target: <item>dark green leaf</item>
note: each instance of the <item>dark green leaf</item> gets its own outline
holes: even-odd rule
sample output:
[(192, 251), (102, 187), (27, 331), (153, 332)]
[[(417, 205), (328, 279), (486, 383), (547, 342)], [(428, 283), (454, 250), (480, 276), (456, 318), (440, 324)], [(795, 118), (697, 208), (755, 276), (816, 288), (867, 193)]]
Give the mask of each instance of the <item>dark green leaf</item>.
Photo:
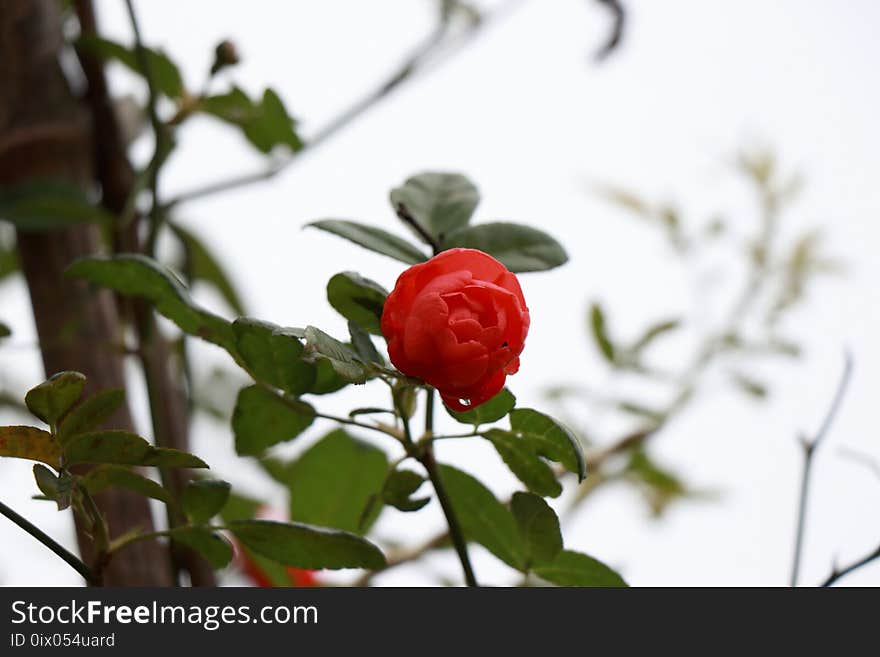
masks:
[(600, 352), (608, 362), (614, 364), (616, 361), (616, 349), (608, 334), (604, 312), (599, 304), (595, 303), (591, 305), (589, 321), (592, 334)]
[(52, 426), (56, 425), (79, 399), (86, 384), (86, 377), (78, 372), (66, 371), (55, 374), (46, 381), (33, 388), (26, 394), (25, 402), (29, 410), (42, 421)]
[(357, 535), (339, 530), (316, 527), (300, 523), (283, 523), (266, 520), (242, 520), (228, 523), (228, 527), (243, 544), (256, 553), (289, 566), (306, 569), (328, 569), (355, 568), (378, 569), (386, 564), (384, 556), (376, 546)]
[[(387, 457), (383, 451), (352, 437), (343, 430), (339, 429), (328, 434), (307, 450), (287, 469), (286, 482), (290, 496), (290, 516), (291, 520), (361, 533), (361, 515), (371, 495), (380, 493), (388, 467)], [(363, 531), (368, 530), (381, 508), (377, 506), (363, 524)]]
[(207, 467), (201, 460), (190, 454), (176, 450), (154, 447), (138, 435), (123, 430), (108, 430), (82, 434), (71, 437), (63, 447), (63, 455), (65, 467), (80, 463), (132, 465), (154, 465), (158, 467)]
[(319, 329), (310, 326), (305, 329), (306, 348), (305, 352), (307, 361), (314, 362), (321, 359), (327, 359), (337, 374), (345, 380), (351, 383), (364, 383), (368, 377), (362, 359), (347, 345), (330, 336)]
[(375, 335), (381, 335), (380, 322), (383, 310), (384, 303), (388, 293), (383, 287), (373, 281), (353, 272), (343, 272), (332, 276), (327, 285), (327, 297), (330, 305), (345, 318), (356, 323), (364, 330)]
[(479, 202), (480, 198), (477, 188), (465, 177), (459, 174), (449, 173), (428, 172), (408, 178), (403, 185), (390, 191), (390, 199), (393, 207), (400, 215), (401, 209), (439, 242), (443, 243), (448, 235), (468, 224)]
[(4, 323), (0, 321), (0, 338), (9, 337), (12, 333), (10, 328)]
[(238, 455), (258, 455), (270, 446), (295, 438), (311, 425), (315, 415), (314, 409), (304, 402), (282, 398), (258, 386), (252, 386), (241, 389), (238, 396), (232, 418), (232, 426), (235, 437), (235, 447)]
[(11, 244), (5, 244), (0, 233), (0, 281), (2, 281), (11, 275), (19, 271), (19, 265), (17, 252), (15, 246)]
[(227, 566), (233, 557), (233, 550), (229, 541), (220, 534), (201, 527), (181, 527), (170, 530), (169, 537), (174, 541), (184, 544), (200, 553), (215, 570)]
[(535, 451), (535, 444), (510, 432), (497, 429), (493, 429), (482, 435), (490, 441), (513, 474), (531, 491), (543, 496), (556, 497), (562, 493), (562, 486), (557, 480), (552, 469)]
[(309, 391), (315, 383), (316, 369), (313, 365), (302, 360), (303, 346), (300, 340), (276, 325), (249, 318), (238, 318), (232, 325), (236, 340), (236, 346), (239, 354), (255, 379), (294, 395), (299, 395)]
[(151, 259), (139, 254), (121, 254), (111, 257), (89, 257), (75, 261), (65, 272), (66, 276), (85, 279), (94, 284), (104, 286), (126, 295), (145, 298), (153, 304), (157, 311), (175, 323), (184, 332), (216, 344), (235, 355), (234, 336), (231, 325), (228, 321), (201, 308), (194, 304), (184, 286), (170, 270)]
[(348, 326), (351, 339), (351, 344), (359, 358), (366, 363), (373, 363), (381, 366), (385, 366), (385, 360), (376, 348), (369, 335), (356, 323), (349, 321)]
[(513, 513), (496, 499), (493, 493), (474, 477), (451, 466), (444, 465), (439, 467), (441, 476), (458, 519), (467, 538), (482, 545), (500, 559), (516, 569), (521, 569), (524, 563), (522, 547)]
[(412, 498), (412, 496), (422, 485), (426, 481), (424, 477), (412, 470), (394, 470), (388, 477), (382, 492), (382, 499), (386, 504), (390, 505), (403, 512), (417, 511), (429, 503), (431, 497)]
[(178, 450), (170, 448), (157, 448), (153, 447), (141, 464), (145, 466), (154, 466), (160, 468), (209, 468), (206, 463), (194, 455)]
[(1, 426), (0, 431), (0, 457), (10, 457), (26, 459), (43, 462), (56, 470), (60, 470), (60, 446), (47, 431), (28, 426)]
[(305, 227), (314, 227), (341, 237), (367, 249), (390, 257), (410, 265), (426, 261), (428, 257), (411, 243), (382, 229), (353, 221), (334, 219), (325, 219), (310, 223)]
[(601, 562), (585, 554), (569, 550), (562, 550), (551, 563), (534, 566), (533, 570), (536, 575), (548, 581), (561, 586), (580, 587), (624, 587), (628, 585), (619, 574)]
[(566, 469), (578, 475), (581, 482), (586, 475), (586, 467), (582, 448), (578, 440), (572, 432), (562, 424), (550, 417), (533, 409), (514, 409), (509, 415), (512, 430), (524, 439), (531, 443), (536, 453), (544, 457), (562, 464)]
[(185, 261), (183, 269), (190, 284), (201, 281), (215, 288), (234, 312), (240, 316), (246, 314), (242, 301), (229, 276), (224, 267), (214, 254), (207, 248), (203, 241), (191, 232), (176, 224), (168, 224), (181, 243), (184, 250)]
[(330, 361), (326, 359), (320, 359), (314, 364), (316, 369), (316, 379), (314, 384), (309, 391), (312, 394), (316, 394), (320, 395), (333, 393), (350, 384), (339, 375), (333, 367)]
[(226, 502), (220, 513), (222, 520), (227, 523), (237, 520), (251, 519), (256, 517), (259, 511), (264, 505), (260, 500), (232, 491), (228, 497)]
[(193, 524), (203, 524), (207, 522), (221, 511), (225, 505), (229, 496), (231, 488), (230, 484), (220, 480), (202, 479), (189, 482), (183, 492), (181, 499), (181, 505), (184, 512)]
[[(151, 49), (145, 47), (147, 64), (150, 68), (150, 76), (155, 87), (159, 92), (171, 98), (178, 98), (182, 96), (184, 88), (181, 74), (175, 63), (163, 52)], [(135, 48), (130, 48), (115, 42), (90, 35), (82, 35), (77, 42), (77, 46), (101, 58), (116, 60), (137, 74), (146, 76), (140, 64), (140, 59)]]
[(266, 89), (261, 100), (255, 103), (240, 89), (236, 87), (226, 94), (207, 97), (200, 101), (198, 109), (239, 127), (247, 139), (261, 152), (268, 153), (276, 146), (285, 145), (295, 152), (301, 149), (303, 144), (296, 131), (295, 121), (291, 118), (278, 95), (272, 89)]
[(501, 262), (512, 272), (528, 272), (550, 270), (567, 262), (568, 257), (563, 247), (553, 238), (544, 232), (529, 226), (511, 223), (498, 222), (474, 225), (451, 234), (444, 243), (445, 248), (460, 247), (476, 249), (486, 252)]
[(491, 423), (499, 420), (506, 416), (515, 406), (516, 402), (515, 396), (506, 388), (505, 388), (489, 400), (468, 411), (462, 412), (455, 412), (446, 407), (447, 412), (455, 419), (463, 424), (478, 425)]
[(528, 566), (540, 562), (548, 563), (553, 561), (563, 548), (563, 542), (558, 517), (551, 507), (540, 497), (531, 493), (515, 492), (511, 501), (511, 510), (516, 521)]
[(58, 429), (58, 438), (61, 443), (65, 443), (71, 436), (96, 430), (103, 424), (121, 407), (125, 400), (125, 392), (121, 389), (110, 389), (97, 393), (72, 409), (60, 423)]
[(4, 187), (0, 192), (0, 220), (10, 221), (18, 230), (32, 232), (51, 230), (85, 222), (100, 222), (110, 226), (114, 217), (105, 211), (97, 203), (90, 200), (83, 190), (76, 185), (53, 181), (43, 181)]
[(82, 483), (90, 493), (96, 494), (112, 487), (123, 488), (147, 497), (161, 501), (169, 505), (174, 505), (174, 499), (166, 489), (156, 482), (139, 474), (128, 467), (115, 465), (103, 465), (92, 468), (83, 477)]

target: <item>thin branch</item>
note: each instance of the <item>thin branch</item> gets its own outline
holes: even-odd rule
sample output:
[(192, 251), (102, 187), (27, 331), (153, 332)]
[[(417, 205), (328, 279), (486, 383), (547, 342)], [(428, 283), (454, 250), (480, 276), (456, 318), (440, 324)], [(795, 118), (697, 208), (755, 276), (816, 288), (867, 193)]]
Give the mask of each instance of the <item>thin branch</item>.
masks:
[(29, 521), (4, 504), (0, 501), (0, 513), (6, 517), (40, 542), (47, 547), (74, 569), (90, 584), (99, 585), (100, 583), (89, 567), (82, 561)]
[(446, 518), (449, 529), (448, 534), (452, 541), (462, 566), (466, 583), (470, 587), (477, 587), (478, 585), (468, 554), (467, 542), (449, 498), (441, 474), (434, 457), (433, 446), (428, 444), (424, 453), (419, 460), (425, 468), (429, 476), (442, 509)]
[(601, 61), (605, 59), (614, 51), (619, 47), (623, 37), (626, 24), (626, 12), (624, 7), (619, 0), (597, 0), (598, 3), (603, 5), (611, 12), (613, 21), (611, 31), (605, 44), (596, 52), (595, 57), (596, 61)]
[(834, 567), (831, 574), (828, 577), (820, 586), (823, 587), (829, 587), (845, 576), (866, 565), (880, 558), (880, 545), (876, 549), (859, 559), (848, 565), (842, 568)]
[(435, 256), (442, 250), (436, 238), (432, 235), (414, 218), (405, 205), (398, 203), (395, 208), (396, 214), (400, 220), (411, 227), (431, 248)]
[(442, 54), (449, 55), (460, 52), (477, 34), (485, 30), (488, 25), (510, 12), (524, 0), (509, 0), (502, 7), (474, 22), (459, 35), (449, 36), (448, 23), (442, 22), (432, 31), (407, 59), (374, 89), (356, 100), (333, 118), (297, 151), (286, 158), (267, 167), (250, 173), (240, 174), (185, 191), (166, 202), (163, 207), (165, 211), (180, 204), (269, 180), (282, 173), (305, 154), (340, 132), (399, 88), (405, 82), (414, 80), (431, 69), (431, 64), (437, 62)]
[(790, 585), (795, 588), (798, 582), (806, 525), (806, 512), (808, 501), (812, 469), (816, 451), (826, 437), (838, 412), (851, 377), (853, 365), (852, 355), (848, 352), (844, 353), (844, 367), (835, 394), (818, 431), (812, 439), (801, 438), (804, 457), (798, 508), (797, 525)]
[(150, 222), (149, 231), (145, 247), (146, 254), (152, 256), (155, 250), (159, 232), (164, 214), (159, 201), (158, 186), (159, 176), (162, 164), (168, 154), (169, 144), (167, 137), (167, 128), (159, 116), (157, 107), (158, 95), (148, 55), (142, 38), (133, 0), (126, 0), (126, 5), (135, 41), (135, 49), (138, 65), (147, 83), (148, 91), (148, 98), (147, 109), (155, 140), (154, 153), (147, 167), (146, 174), (152, 198), (152, 206), (149, 214)]

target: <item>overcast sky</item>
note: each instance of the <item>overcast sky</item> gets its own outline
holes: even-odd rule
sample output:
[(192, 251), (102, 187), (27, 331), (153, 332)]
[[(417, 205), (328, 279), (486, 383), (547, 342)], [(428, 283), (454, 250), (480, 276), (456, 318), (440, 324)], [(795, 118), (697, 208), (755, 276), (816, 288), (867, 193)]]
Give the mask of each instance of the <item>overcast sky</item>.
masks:
[[(537, 224), (564, 242), (572, 261), (560, 270), (520, 277), (534, 319), (519, 373), (508, 382), (523, 405), (545, 407), (543, 389), (561, 381), (601, 386), (607, 377), (585, 333), (584, 310), (591, 299), (602, 299), (622, 335), (633, 335), (650, 320), (688, 308), (687, 284), (658, 234), (589, 194), (589, 181), (617, 182), (658, 200), (675, 199), (694, 222), (721, 210), (746, 227), (755, 218), (751, 198), (730, 164), (743, 146), (769, 145), (786, 167), (804, 173), (806, 189), (786, 219), (792, 230), (821, 226), (830, 251), (846, 262), (846, 276), (822, 281), (785, 326), (805, 347), (804, 359), (761, 369), (773, 389), (767, 404), (755, 405), (721, 384), (657, 437), (651, 451), (697, 487), (717, 492), (715, 500), (681, 503), (655, 523), (632, 490), (615, 486), (598, 495), (567, 526), (566, 544), (614, 564), (635, 585), (784, 585), (790, 568), (800, 456), (796, 435), (815, 430), (836, 384), (845, 345), (857, 362), (852, 385), (816, 468), (802, 581), (813, 584), (826, 577), (835, 556), (847, 562), (880, 543), (880, 476), (840, 455), (841, 445), (880, 457), (875, 417), (880, 377), (878, 277), (880, 137), (876, 77), (880, 5), (871, 1), (627, 1), (630, 19), (622, 49), (599, 66), (590, 59), (609, 28), (606, 12), (588, 0), (533, 0), (490, 29), (465, 51), (396, 94), (273, 182), (187, 205), (178, 218), (226, 256), (252, 315), (284, 325), (314, 324), (340, 334), (345, 324), (324, 302), (324, 282), (335, 272), (351, 268), (390, 287), (401, 270), (397, 263), (301, 226), (316, 217), (348, 217), (396, 228), (386, 200), (388, 189), (425, 168), (463, 171), (483, 192), (476, 220), (505, 219)], [(270, 85), (278, 91), (307, 134), (381, 80), (431, 27), (432, 3), (411, 0), (240, 2), (139, 2), (145, 39), (171, 52), (193, 88), (201, 85), (217, 41), (232, 36), (244, 59), (230, 77), (255, 94)], [(162, 191), (167, 194), (261, 164), (236, 134), (204, 118), (184, 129)], [(17, 528), (0, 521), (0, 584), (75, 584), (77, 576)], [(25, 385), (41, 380), (25, 289), (17, 280), (0, 286), (0, 318), (13, 326), (15, 338), (0, 350), (0, 377)], [(281, 495), (251, 464), (233, 456), (228, 426), (200, 419), (194, 445), (221, 476), (257, 494)], [(71, 519), (29, 499), (34, 490), (29, 463), (0, 460), (2, 499), (71, 546)], [(517, 485), (485, 444), (442, 445), (438, 455), (484, 477), (501, 497)], [(385, 513), (377, 534), (415, 542), (442, 524), (433, 504), (422, 514)], [(102, 25), (111, 36), (130, 41), (122, 2), (97, 1)], [(381, 402), (381, 390), (366, 387), (320, 402), (329, 411)], [(512, 582), (510, 572), (477, 547), (476, 571), (485, 581)], [(379, 584), (432, 583), (422, 569), (393, 570)], [(880, 585), (880, 562), (846, 579), (849, 584)], [(427, 560), (432, 572), (460, 578), (457, 563), (446, 556)], [(614, 438), (600, 420), (580, 417), (598, 440)], [(126, 73), (114, 70), (117, 91), (143, 91)], [(227, 363), (217, 349), (199, 347), (200, 363)], [(218, 299), (199, 289), (200, 300), (222, 311)], [(316, 424), (302, 443), (330, 428)], [(141, 427), (147, 432), (146, 412), (138, 408)]]

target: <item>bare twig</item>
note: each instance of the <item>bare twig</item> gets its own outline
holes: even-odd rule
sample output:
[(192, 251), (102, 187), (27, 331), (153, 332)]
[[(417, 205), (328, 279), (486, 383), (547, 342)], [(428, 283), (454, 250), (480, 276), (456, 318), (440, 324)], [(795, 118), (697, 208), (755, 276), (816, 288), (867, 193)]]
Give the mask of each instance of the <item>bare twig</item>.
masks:
[(866, 565), (880, 558), (880, 545), (876, 549), (850, 564), (842, 568), (834, 567), (831, 574), (828, 577), (820, 586), (823, 587), (829, 587), (845, 576)]
[(491, 23), (510, 13), (512, 9), (521, 4), (524, 0), (509, 0), (504, 5), (478, 21), (474, 21), (460, 34), (450, 36), (447, 22), (441, 22), (399, 67), (386, 78), (373, 90), (359, 98), (332, 119), (298, 150), (284, 159), (258, 171), (237, 175), (185, 191), (163, 204), (164, 211), (181, 204), (216, 194), (267, 181), (280, 174), (297, 161), (305, 154), (337, 134), (400, 87), (405, 82), (410, 81), (425, 73), (443, 57), (458, 53)]
[(599, 61), (603, 60), (619, 47), (623, 37), (626, 23), (626, 12), (624, 7), (619, 0), (597, 0), (598, 3), (603, 5), (611, 12), (613, 20), (611, 31), (607, 40), (603, 46), (596, 52), (595, 59)]
[(851, 377), (853, 365), (852, 355), (848, 352), (844, 353), (844, 367), (836, 391), (820, 427), (812, 439), (801, 437), (804, 459), (798, 507), (797, 525), (792, 569), (790, 583), (792, 587), (797, 586), (799, 574), (806, 523), (806, 516), (812, 468), (816, 451), (825, 439), (838, 412)]
[(97, 578), (86, 564), (67, 550), (48, 535), (12, 509), (0, 502), (0, 514), (5, 516), (52, 551), (73, 568), (90, 584), (95, 585), (100, 583)]

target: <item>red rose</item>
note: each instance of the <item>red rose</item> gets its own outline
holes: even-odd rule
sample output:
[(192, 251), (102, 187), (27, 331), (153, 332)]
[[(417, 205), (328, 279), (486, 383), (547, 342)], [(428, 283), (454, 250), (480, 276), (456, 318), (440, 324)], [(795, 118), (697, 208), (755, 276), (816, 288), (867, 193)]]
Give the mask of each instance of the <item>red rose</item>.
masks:
[(494, 258), (479, 250), (457, 248), (442, 252), (428, 261), (411, 267), (400, 276), (385, 303), (380, 327), (387, 340), (391, 362), (404, 374), (421, 379), (438, 389), (446, 405), (457, 411), (468, 410), (490, 399), (503, 388), (507, 375), (517, 372), (530, 321), (529, 314), (517, 277)]

